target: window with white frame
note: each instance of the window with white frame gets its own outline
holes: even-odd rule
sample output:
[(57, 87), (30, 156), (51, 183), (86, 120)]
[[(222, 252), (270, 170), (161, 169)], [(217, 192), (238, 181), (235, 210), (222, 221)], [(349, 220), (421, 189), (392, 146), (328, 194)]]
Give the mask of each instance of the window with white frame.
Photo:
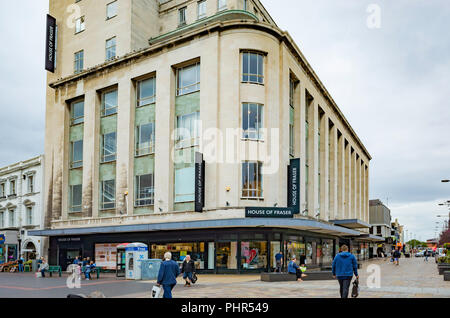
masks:
[(76, 125), (84, 122), (84, 101), (79, 101), (71, 103), (71, 125)]
[(191, 114), (182, 115), (177, 117), (177, 133), (176, 148), (180, 149), (181, 148), (187, 148), (195, 146), (199, 144), (200, 114), (199, 112), (189, 113)]
[(9, 190), (10, 195), (16, 195), (16, 180), (10, 180), (10, 186), (9, 184), (10, 188), (9, 187), (10, 192)]
[(5, 198), (6, 196), (6, 185), (3, 181), (1, 184), (0, 182), (0, 198)]
[(136, 176), (135, 207), (149, 206), (154, 205), (154, 174), (147, 174), (143, 175)]
[(264, 84), (264, 55), (260, 53), (252, 52), (245, 52), (242, 54), (243, 58), (243, 76), (242, 81), (245, 83), (249, 83)]
[(227, 0), (218, 0), (218, 11), (219, 11), (227, 9)]
[(85, 17), (83, 16), (77, 19), (76, 18), (75, 25), (75, 33), (79, 33), (85, 30)]
[(243, 10), (246, 11), (248, 10), (248, 0), (244, 0), (243, 6)]
[(74, 213), (83, 211), (82, 210), (82, 185), (71, 185), (69, 191), (69, 212)]
[(100, 208), (101, 210), (114, 209), (115, 207), (115, 180), (108, 180), (104, 181), (101, 181), (100, 186)]
[(26, 215), (27, 225), (33, 225), (33, 207), (31, 206), (27, 206), (26, 209)]
[(9, 209), (9, 227), (14, 227), (15, 225), (15, 212), (12, 208), (10, 211)]
[(102, 135), (101, 144), (101, 161), (102, 163), (115, 161), (116, 159), (116, 132), (111, 132)]
[(200, 62), (195, 64), (191, 65), (177, 69), (177, 96), (179, 96), (195, 92), (200, 90)]
[(113, 38), (106, 40), (106, 61), (108, 61), (114, 59), (116, 56), (116, 37), (113, 37)]
[(84, 50), (82, 50), (80, 51), (75, 53), (74, 56), (74, 73), (78, 73), (83, 71), (84, 65)]
[(263, 197), (263, 190), (262, 167), (262, 162), (246, 161), (242, 163), (242, 198), (246, 199), (261, 198)]
[(198, 1), (197, 6), (197, 13), (198, 19), (200, 19), (206, 17), (206, 0), (201, 0), (203, 1)]
[(156, 79), (157, 78), (153, 77), (148, 79), (139, 81), (137, 84), (137, 107), (140, 107), (148, 105), (155, 103), (156, 97)]
[(259, 104), (251, 103), (244, 103), (243, 106), (242, 118), (243, 124), (243, 139), (259, 140), (263, 140), (264, 136), (263, 135), (263, 105)]
[(117, 7), (118, 3), (119, 2), (115, 1), (108, 4), (107, 3), (106, 10), (106, 16), (107, 20), (112, 18), (116, 16), (117, 16)]
[(148, 155), (154, 153), (155, 138), (154, 127), (154, 123), (148, 123), (146, 124), (138, 125), (136, 128), (136, 156)]
[(193, 202), (195, 199), (195, 167), (187, 167), (175, 169), (175, 203), (189, 202)]
[(34, 193), (34, 177), (33, 175), (29, 175), (28, 178), (28, 193)]
[(83, 140), (79, 140), (77, 141), (71, 142), (71, 158), (70, 167), (73, 168), (79, 168), (83, 166)]
[(182, 26), (186, 24), (186, 11), (187, 7), (182, 7), (184, 8), (179, 9), (179, 26)]
[(117, 113), (118, 105), (118, 91), (119, 90), (116, 89), (108, 91), (102, 93), (101, 115), (103, 116), (107, 116), (112, 115)]
[(5, 227), (4, 222), (4, 212), (0, 212), (0, 228), (4, 228)]

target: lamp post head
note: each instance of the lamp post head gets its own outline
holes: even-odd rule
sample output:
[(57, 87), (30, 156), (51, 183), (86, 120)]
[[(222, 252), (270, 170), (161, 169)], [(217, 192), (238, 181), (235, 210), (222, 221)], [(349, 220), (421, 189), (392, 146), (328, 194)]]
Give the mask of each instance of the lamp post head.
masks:
[(443, 183), (449, 183), (450, 181), (450, 180), (446, 179), (444, 180), (440, 181)]

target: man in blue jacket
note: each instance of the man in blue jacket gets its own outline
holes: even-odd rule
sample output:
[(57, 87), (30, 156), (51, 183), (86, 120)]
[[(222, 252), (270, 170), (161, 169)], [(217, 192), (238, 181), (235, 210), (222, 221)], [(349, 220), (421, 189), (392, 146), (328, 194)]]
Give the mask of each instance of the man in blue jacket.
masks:
[(338, 279), (340, 286), (340, 292), (341, 298), (348, 298), (348, 295), (353, 274), (355, 275), (358, 280), (359, 277), (357, 269), (358, 266), (357, 261), (355, 256), (348, 252), (348, 248), (345, 244), (341, 248), (341, 252), (335, 257), (332, 264), (332, 268), (333, 278)]
[(164, 260), (161, 265), (158, 276), (157, 283), (158, 286), (163, 286), (164, 294), (163, 298), (172, 298), (172, 291), (176, 284), (177, 283), (176, 279), (180, 274), (180, 269), (177, 263), (172, 260), (172, 255), (169, 251), (164, 256)]

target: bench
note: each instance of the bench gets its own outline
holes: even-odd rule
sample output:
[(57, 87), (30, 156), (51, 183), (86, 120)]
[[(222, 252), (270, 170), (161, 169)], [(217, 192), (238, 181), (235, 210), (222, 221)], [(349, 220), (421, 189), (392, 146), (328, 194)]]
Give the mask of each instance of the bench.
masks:
[(313, 271), (311, 272), (305, 271), (306, 277), (302, 277), (302, 280), (307, 281), (311, 281), (330, 280), (334, 280), (333, 276), (332, 271), (327, 270), (324, 270), (320, 271)]
[[(99, 279), (101, 270), (102, 270), (101, 267), (95, 267), (94, 270), (95, 273), (96, 271), (96, 279)], [(82, 273), (85, 273), (86, 266), (82, 266)], [(93, 272), (92, 270), (91, 273)]]
[(45, 271), (49, 273), (50, 277), (52, 277), (52, 273), (58, 273), (60, 278), (62, 275), (62, 273), (61, 266), (49, 266), (49, 268)]
[(261, 281), (270, 282), (278, 282), (293, 281), (297, 281), (296, 275), (291, 274), (287, 273), (262, 273), (261, 276)]

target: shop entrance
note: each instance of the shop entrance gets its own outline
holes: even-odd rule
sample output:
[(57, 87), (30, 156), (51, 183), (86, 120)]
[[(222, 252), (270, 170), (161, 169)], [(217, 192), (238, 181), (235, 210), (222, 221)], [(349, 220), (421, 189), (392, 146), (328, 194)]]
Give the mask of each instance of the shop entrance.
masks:
[(59, 252), (58, 265), (61, 266), (62, 270), (65, 271), (70, 264), (72, 264), (76, 257), (81, 257), (82, 253), (82, 249), (80, 248), (76, 248), (72, 249), (60, 249)]

